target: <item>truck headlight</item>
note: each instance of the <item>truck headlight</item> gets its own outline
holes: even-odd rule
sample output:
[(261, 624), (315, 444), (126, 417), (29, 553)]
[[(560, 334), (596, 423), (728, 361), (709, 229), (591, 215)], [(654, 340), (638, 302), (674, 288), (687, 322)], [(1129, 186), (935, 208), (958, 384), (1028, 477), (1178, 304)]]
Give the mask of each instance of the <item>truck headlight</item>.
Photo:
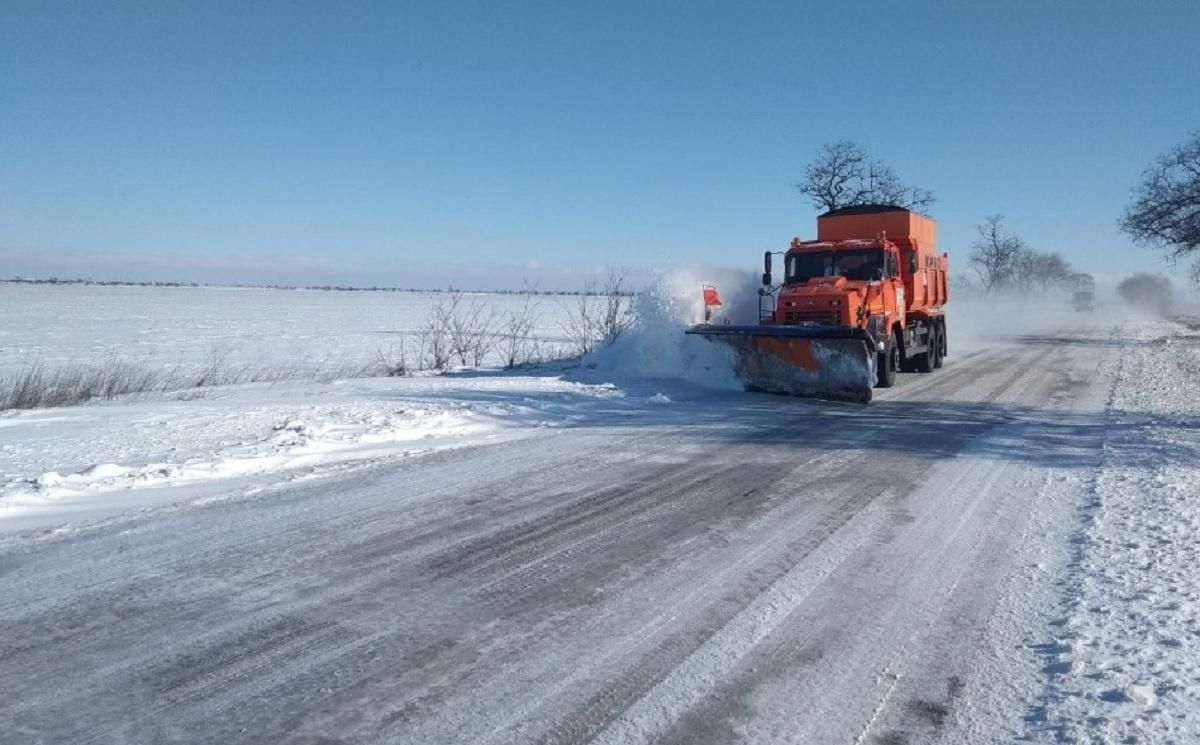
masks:
[(884, 351), (886, 340), (888, 336), (888, 330), (887, 317), (881, 314), (872, 316), (869, 320), (867, 326), (867, 331), (871, 337), (879, 351)]

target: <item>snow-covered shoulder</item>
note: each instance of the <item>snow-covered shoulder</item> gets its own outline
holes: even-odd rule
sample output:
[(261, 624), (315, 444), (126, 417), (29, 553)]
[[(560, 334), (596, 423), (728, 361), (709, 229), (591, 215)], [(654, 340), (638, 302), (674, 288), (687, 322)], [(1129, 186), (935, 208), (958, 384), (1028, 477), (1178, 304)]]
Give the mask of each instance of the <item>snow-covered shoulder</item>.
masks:
[(245, 493), (282, 481), (326, 475), (353, 464), (415, 456), (435, 450), (502, 441), (607, 413), (662, 406), (656, 389), (628, 401), (626, 392), (611, 384), (573, 382), (554, 375), (454, 375), (356, 380), (329, 384), (297, 383), (257, 384), (210, 389), (202, 397), (167, 400), (122, 400), (65, 408), (10, 412), (0, 415), (0, 531), (61, 524), (154, 504)]
[(1085, 509), (1081, 549), (1069, 578), (1063, 617), (1048, 648), (1046, 705), (1031, 718), (1035, 739), (1051, 742), (1200, 742), (1200, 545), (1200, 331), (1167, 321), (1123, 323), (1119, 336), (1120, 356), (1104, 425), (1103, 465), (1094, 480), (1093, 497)]

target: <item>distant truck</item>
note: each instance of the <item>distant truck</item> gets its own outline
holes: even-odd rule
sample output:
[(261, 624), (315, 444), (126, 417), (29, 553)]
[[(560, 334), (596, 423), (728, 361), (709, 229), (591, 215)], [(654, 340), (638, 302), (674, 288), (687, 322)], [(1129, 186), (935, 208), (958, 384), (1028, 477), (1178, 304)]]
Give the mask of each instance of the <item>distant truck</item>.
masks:
[(1095, 301), (1094, 278), (1088, 274), (1077, 274), (1074, 278), (1074, 290), (1072, 298), (1074, 310), (1078, 312), (1090, 312), (1095, 310)]

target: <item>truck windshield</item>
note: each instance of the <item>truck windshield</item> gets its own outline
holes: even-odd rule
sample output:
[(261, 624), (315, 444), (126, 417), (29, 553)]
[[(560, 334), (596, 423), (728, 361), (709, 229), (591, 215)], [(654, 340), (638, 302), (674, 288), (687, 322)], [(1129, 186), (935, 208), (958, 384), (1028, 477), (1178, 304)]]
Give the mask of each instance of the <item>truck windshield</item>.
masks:
[(804, 282), (815, 277), (827, 277), (842, 276), (852, 280), (873, 280), (882, 279), (884, 275), (884, 257), (882, 249), (874, 248), (819, 252), (808, 252), (791, 254), (786, 257), (785, 283)]

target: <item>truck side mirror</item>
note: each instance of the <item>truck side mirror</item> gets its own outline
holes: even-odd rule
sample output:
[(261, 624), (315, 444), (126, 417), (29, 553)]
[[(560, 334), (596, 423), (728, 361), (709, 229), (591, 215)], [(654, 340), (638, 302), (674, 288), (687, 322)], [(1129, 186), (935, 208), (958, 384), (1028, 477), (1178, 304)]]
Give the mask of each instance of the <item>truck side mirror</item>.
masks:
[(762, 284), (765, 286), (769, 286), (773, 284), (772, 279), (772, 253), (768, 250), (764, 255), (764, 272), (762, 276)]

